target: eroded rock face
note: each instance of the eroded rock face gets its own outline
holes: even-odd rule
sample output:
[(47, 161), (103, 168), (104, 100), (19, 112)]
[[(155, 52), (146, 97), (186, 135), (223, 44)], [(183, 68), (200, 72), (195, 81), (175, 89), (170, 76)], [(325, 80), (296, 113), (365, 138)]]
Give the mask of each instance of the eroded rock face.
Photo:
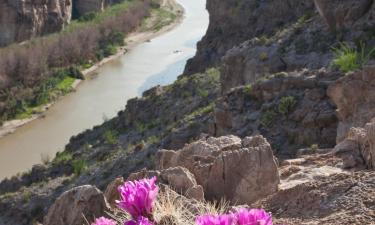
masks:
[(47, 0), (43, 1), (21, 0), (4, 0), (0, 2), (0, 47), (14, 42), (19, 42), (42, 34), (60, 31), (64, 26), (70, 22), (72, 9), (72, 4), (71, 0)]
[(319, 13), (323, 18), (330, 28), (332, 31), (341, 30), (344, 28), (347, 28), (354, 24), (357, 20), (364, 16), (369, 10), (374, 1), (370, 0), (344, 1), (340, 0), (313, 0)]
[(327, 93), (337, 107), (337, 113), (339, 120), (337, 132), (337, 143), (341, 142), (348, 134), (351, 127), (364, 127), (366, 123), (375, 117), (375, 94), (374, 90), (375, 86), (375, 66), (369, 66), (360, 71), (344, 76), (329, 86)]
[(282, 26), (286, 26), (314, 8), (313, 2), (309, 0), (285, 0), (263, 1), (231, 0), (207, 0), (207, 6), (210, 16), (210, 22), (207, 33), (199, 43), (197, 53), (195, 57), (189, 60), (185, 69), (185, 74), (191, 74), (202, 71), (206, 68), (218, 65), (222, 56), (231, 48), (245, 41), (257, 36), (267, 36), (272, 34)]
[[(328, 85), (336, 80), (341, 75), (338, 73), (332, 73), (323, 71), (304, 71), (289, 73), (278, 73), (266, 80), (260, 81), (252, 85), (236, 87), (232, 89), (216, 102), (216, 106), (214, 112), (214, 131), (213, 135), (219, 135), (235, 134), (241, 137), (257, 134), (261, 134), (269, 140), (273, 147), (278, 157), (294, 157), (299, 148), (309, 147), (314, 144), (318, 144), (323, 148), (331, 148), (335, 146), (335, 141), (337, 125), (337, 118), (335, 114), (335, 107), (331, 102), (326, 93)], [(283, 110), (284, 106), (288, 110)], [(289, 103), (285, 102), (289, 99)]]
[(241, 204), (249, 203), (275, 192), (279, 183), (279, 176), (276, 161), (273, 155), (271, 147), (267, 141), (261, 136), (247, 137), (242, 140), (235, 136), (222, 136), (224, 137), (203, 139), (188, 145), (178, 151), (173, 151), (163, 150), (158, 152), (156, 159), (156, 168), (163, 169), (178, 166), (186, 167), (195, 177), (199, 185), (202, 185), (205, 192), (205, 196), (209, 199), (220, 199), (224, 197), (228, 200)]
[(84, 217), (90, 222), (94, 221), (96, 217), (105, 216), (105, 211), (109, 211), (109, 207), (102, 192), (96, 188), (89, 185), (84, 186), (76, 187), (62, 194), (55, 202), (51, 207), (48, 212), (44, 220), (43, 224), (48, 225), (62, 225), (71, 224), (77, 225), (86, 223)]

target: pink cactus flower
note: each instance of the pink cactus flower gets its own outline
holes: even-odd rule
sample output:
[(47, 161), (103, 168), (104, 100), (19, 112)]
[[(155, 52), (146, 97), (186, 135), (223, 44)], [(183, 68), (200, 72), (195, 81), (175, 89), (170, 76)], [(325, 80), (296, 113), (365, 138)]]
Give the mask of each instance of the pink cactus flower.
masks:
[(117, 225), (116, 221), (112, 220), (113, 219), (108, 219), (104, 217), (99, 217), (101, 218), (97, 218), (94, 223), (90, 224), (93, 225)]
[(131, 215), (134, 220), (142, 216), (148, 218), (152, 215), (152, 211), (154, 203), (158, 193), (158, 187), (156, 184), (156, 177), (149, 179), (144, 179), (137, 181), (130, 181), (126, 182), (118, 188), (120, 194), (121, 200), (116, 202), (120, 208), (126, 211)]
[(233, 216), (236, 222), (236, 225), (272, 225), (272, 216), (266, 212), (262, 209), (250, 209), (250, 210), (242, 208), (233, 213)]
[(233, 217), (230, 215), (224, 214), (226, 215), (205, 215), (197, 217), (196, 222), (197, 225), (234, 225), (233, 221)]

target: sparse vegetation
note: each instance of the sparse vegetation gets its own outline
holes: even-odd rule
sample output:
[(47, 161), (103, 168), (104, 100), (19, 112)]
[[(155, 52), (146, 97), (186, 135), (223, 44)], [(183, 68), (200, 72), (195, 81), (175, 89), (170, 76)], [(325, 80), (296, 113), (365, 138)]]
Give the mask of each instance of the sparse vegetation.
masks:
[(312, 144), (310, 147), (312, 151), (316, 152), (319, 148), (319, 145), (317, 144)]
[(55, 159), (52, 161), (57, 164), (62, 164), (69, 163), (73, 158), (73, 157), (72, 153), (71, 153), (67, 151), (65, 151), (57, 153)]
[(261, 125), (265, 126), (266, 127), (272, 126), (271, 125), (274, 121), (276, 117), (276, 113), (272, 110), (268, 110), (262, 114), (260, 121)]
[(361, 42), (357, 48), (351, 46), (347, 43), (341, 43), (339, 47), (335, 48), (333, 48), (333, 50), (335, 57), (332, 63), (335, 67), (339, 68), (341, 71), (345, 73), (359, 69), (364, 65), (374, 56), (375, 52), (375, 47), (370, 50), (367, 50), (365, 44), (362, 43)]
[(252, 86), (253, 85), (249, 84), (245, 86), (243, 90), (244, 90), (244, 93), (249, 94), (251, 94), (252, 88)]
[(116, 131), (112, 130), (106, 130), (103, 135), (103, 138), (107, 144), (113, 145), (117, 144), (118, 140), (118, 135)]
[(297, 101), (295, 97), (291, 96), (287, 96), (282, 98), (281, 99), (279, 103), (278, 110), (280, 114), (286, 115), (293, 110), (293, 109), (297, 103)]
[(87, 162), (83, 159), (76, 159), (78, 160), (74, 160), (72, 164), (73, 168), (73, 171), (76, 176), (77, 174), (77, 176), (82, 174), (87, 168)]

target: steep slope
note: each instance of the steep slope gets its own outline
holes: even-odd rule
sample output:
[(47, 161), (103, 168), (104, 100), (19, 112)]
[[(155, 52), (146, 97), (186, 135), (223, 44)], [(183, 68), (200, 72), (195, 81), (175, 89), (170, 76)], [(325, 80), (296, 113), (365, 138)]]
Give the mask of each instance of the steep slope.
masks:
[(34, 220), (41, 221), (52, 203), (61, 193), (73, 187), (85, 184), (97, 185), (102, 191), (114, 179), (119, 176), (127, 177), (131, 173), (145, 167), (153, 168), (155, 153), (161, 148), (181, 148), (185, 143), (199, 138), (202, 133), (208, 133), (208, 124), (213, 108), (212, 101), (217, 98), (219, 91), (219, 74), (217, 69), (211, 69), (204, 73), (178, 79), (174, 84), (163, 87), (156, 87), (144, 93), (143, 97), (129, 100), (124, 111), (119, 112), (118, 117), (106, 122), (102, 125), (71, 138), (64, 152), (58, 153), (55, 159), (46, 165), (37, 165), (28, 173), (5, 180), (0, 183), (0, 225), (10, 224), (25, 225)]

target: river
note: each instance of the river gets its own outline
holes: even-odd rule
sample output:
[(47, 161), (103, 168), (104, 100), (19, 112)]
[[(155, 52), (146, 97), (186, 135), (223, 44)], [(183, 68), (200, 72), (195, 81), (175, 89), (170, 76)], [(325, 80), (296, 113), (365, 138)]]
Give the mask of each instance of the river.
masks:
[(177, 0), (185, 9), (185, 17), (181, 24), (176, 28), (134, 48), (126, 54), (117, 59), (110, 62), (99, 68), (94, 76), (82, 82), (77, 89), (77, 91), (62, 98), (47, 111), (45, 118), (36, 120), (20, 128), (14, 133), (0, 139), (0, 180), (20, 172), (26, 171), (36, 164), (41, 162), (42, 155), (49, 155), (52, 159), (57, 152), (62, 150), (72, 136), (102, 123), (104, 119), (116, 116), (117, 112), (124, 109), (127, 100), (140, 95), (145, 90), (159, 84), (163, 85), (172, 83), (183, 71), (186, 61), (194, 55), (196, 50), (196, 44), (205, 33), (209, 22), (208, 14), (205, 8), (206, 0)]

